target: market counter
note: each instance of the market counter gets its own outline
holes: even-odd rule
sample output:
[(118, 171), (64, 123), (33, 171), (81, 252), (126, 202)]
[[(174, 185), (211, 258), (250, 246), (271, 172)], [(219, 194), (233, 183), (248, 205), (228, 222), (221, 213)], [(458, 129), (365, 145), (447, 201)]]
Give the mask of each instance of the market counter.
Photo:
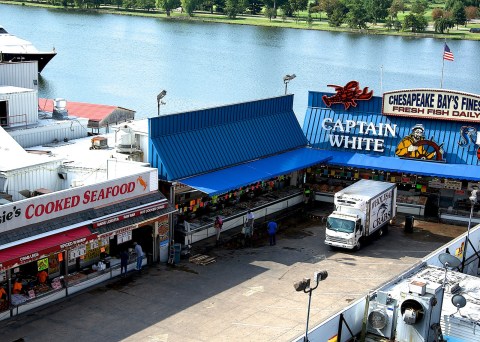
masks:
[(223, 224), (222, 231), (224, 231), (241, 226), (245, 223), (247, 210), (251, 210), (255, 216), (255, 220), (286, 209), (290, 207), (294, 206), (303, 202), (303, 191), (297, 188), (291, 187), (257, 197), (249, 202), (243, 202), (231, 207), (228, 207), (222, 210), (212, 214), (208, 217), (197, 218), (189, 222), (190, 224), (190, 231), (186, 231), (184, 225), (179, 225), (176, 230), (182, 237), (183, 241), (179, 241), (186, 245), (197, 242), (215, 235), (216, 233), (213, 223), (217, 215), (223, 217)]

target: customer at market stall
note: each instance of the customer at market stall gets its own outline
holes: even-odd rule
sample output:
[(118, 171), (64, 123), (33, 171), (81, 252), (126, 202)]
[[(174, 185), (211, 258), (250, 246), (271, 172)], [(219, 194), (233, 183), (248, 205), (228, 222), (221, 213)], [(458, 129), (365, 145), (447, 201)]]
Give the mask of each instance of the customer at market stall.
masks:
[(44, 270), (37, 272), (37, 279), (39, 284), (45, 284), (47, 281), (48, 277), (48, 273)]
[(2, 286), (0, 286), (0, 301), (2, 301), (6, 299), (7, 297), (7, 293), (4, 287)]
[(255, 218), (254, 213), (250, 210), (248, 210), (246, 217), (247, 223), (246, 221), (246, 225), (252, 229), (253, 228), (254, 218)]
[(120, 254), (121, 266), (121, 276), (124, 277), (125, 277), (127, 273), (127, 269), (129, 257), (127, 250), (123, 250)]
[(220, 233), (223, 226), (223, 220), (218, 216), (217, 215), (215, 222), (214, 221), (214, 226), (216, 230), (216, 242), (218, 245), (220, 238)]
[(23, 289), (22, 280), (20, 278), (16, 278), (15, 282), (14, 283), (12, 293), (15, 294), (19, 294), (21, 293)]
[(269, 221), (267, 225), (267, 231), (269, 236), (269, 240), (270, 246), (276, 245), (276, 234), (278, 227), (277, 223), (273, 221)]
[(142, 267), (143, 255), (143, 251), (141, 246), (136, 242), (134, 242), (134, 248), (137, 255), (137, 261), (136, 270), (141, 271)]

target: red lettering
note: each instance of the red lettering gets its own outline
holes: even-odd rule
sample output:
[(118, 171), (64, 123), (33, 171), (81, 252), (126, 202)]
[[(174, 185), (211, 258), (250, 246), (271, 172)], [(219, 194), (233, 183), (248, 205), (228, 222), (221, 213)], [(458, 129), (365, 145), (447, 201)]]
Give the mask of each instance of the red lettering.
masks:
[(31, 208), (33, 211), (34, 206), (35, 205), (32, 204), (28, 205), (25, 212), (25, 216), (27, 219), (31, 219), (33, 216), (34, 215), (30, 213)]

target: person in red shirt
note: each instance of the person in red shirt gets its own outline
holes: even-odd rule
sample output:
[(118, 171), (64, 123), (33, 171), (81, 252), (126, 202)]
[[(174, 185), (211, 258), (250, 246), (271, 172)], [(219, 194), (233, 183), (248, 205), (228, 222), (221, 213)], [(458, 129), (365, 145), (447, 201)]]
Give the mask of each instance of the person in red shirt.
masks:
[(23, 287), (22, 282), (20, 278), (17, 278), (15, 281), (14, 286), (13, 284), (13, 289), (12, 293), (15, 294), (20, 294), (22, 291)]
[(37, 276), (38, 282), (41, 284), (45, 284), (47, 280), (48, 276), (48, 274), (45, 270), (43, 270), (39, 272), (38, 271)]

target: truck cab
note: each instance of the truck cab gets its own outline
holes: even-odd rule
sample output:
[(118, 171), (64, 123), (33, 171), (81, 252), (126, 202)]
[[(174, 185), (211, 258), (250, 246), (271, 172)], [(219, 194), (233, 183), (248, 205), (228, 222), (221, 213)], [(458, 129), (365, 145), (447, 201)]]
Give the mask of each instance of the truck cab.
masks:
[(329, 215), (326, 221), (326, 236), (325, 243), (333, 247), (337, 247), (349, 249), (359, 249), (361, 246), (360, 240), (363, 235), (363, 228), (364, 226), (361, 215), (359, 215), (335, 211)]

